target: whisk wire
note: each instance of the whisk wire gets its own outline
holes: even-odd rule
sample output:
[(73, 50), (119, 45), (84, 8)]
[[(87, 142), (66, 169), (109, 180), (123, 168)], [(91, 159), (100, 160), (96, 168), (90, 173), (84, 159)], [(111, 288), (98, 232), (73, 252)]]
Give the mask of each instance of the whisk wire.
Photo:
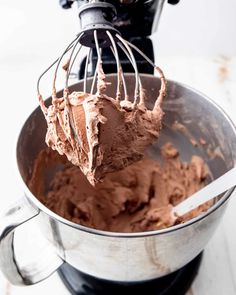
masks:
[[(123, 70), (121, 64), (120, 65), (121, 69), (120, 74), (121, 72), (122, 83), (124, 91), (124, 99), (127, 100), (128, 100), (127, 88), (125, 79)], [(115, 53), (113, 47), (111, 46), (110, 48), (114, 56), (115, 56)]]
[(73, 58), (72, 60), (72, 57), (73, 55), (77, 46), (78, 46), (79, 41), (78, 39), (72, 50), (69, 58), (68, 66), (68, 70), (66, 72), (66, 88), (68, 88), (68, 82), (70, 74), (76, 59), (82, 47), (82, 45), (80, 45), (78, 49)]
[(62, 56), (59, 57), (47, 68), (45, 70), (39, 77), (37, 83), (37, 92), (39, 96), (40, 94), (40, 82), (42, 78), (55, 64), (61, 60), (64, 55), (65, 54), (72, 48), (74, 43), (78, 39), (78, 35), (67, 47), (65, 51), (63, 52)]
[(101, 57), (101, 53), (99, 47), (97, 36), (97, 32), (95, 29), (94, 33), (94, 37), (96, 49), (97, 55), (97, 60), (96, 67), (92, 83), (91, 90), (90, 89), (90, 94), (93, 94), (96, 80), (98, 72), (99, 63), (101, 63), (102, 62)]
[(71, 42), (63, 53), (58, 60), (54, 74), (53, 89), (56, 89), (55, 84), (58, 70), (61, 62), (65, 54), (72, 48), (73, 48), (75, 42), (77, 42), (78, 38), (79, 40), (80, 35), (76, 35), (78, 36)]
[(98, 62), (101, 63), (102, 63), (101, 53), (100, 50), (98, 40), (97, 34), (97, 30), (94, 30), (94, 37), (96, 49), (98, 58)]
[(87, 90), (87, 82), (88, 66), (91, 56), (92, 50), (93, 49), (89, 48), (86, 58), (84, 73), (83, 89), (83, 93), (84, 91), (86, 94)]
[[(121, 88), (123, 85), (124, 95), (124, 100), (127, 101), (129, 100), (125, 78), (120, 59), (118, 49), (121, 49), (130, 62), (134, 70), (135, 76), (134, 95), (134, 99), (131, 101), (133, 106), (138, 105), (144, 105), (144, 96), (145, 96), (139, 74), (138, 68), (133, 51), (135, 51), (139, 54), (151, 65), (152, 65), (159, 75), (161, 80), (161, 86), (158, 98), (155, 103), (154, 107), (159, 106), (166, 92), (166, 81), (162, 70), (154, 64), (152, 60), (133, 44), (126, 40), (118, 34), (115, 35), (107, 29), (104, 34), (108, 37), (106, 41), (114, 56), (117, 66), (117, 77), (116, 100), (121, 100)], [(53, 62), (39, 77), (37, 83), (37, 91), (40, 96), (40, 82), (43, 76), (55, 65), (52, 99), (56, 99), (56, 83), (57, 73), (62, 60), (68, 52), (71, 50), (68, 61), (63, 68), (66, 70), (66, 77), (64, 93), (66, 97), (69, 95), (68, 83), (70, 74), (76, 60), (83, 46), (84, 45), (77, 45), (80, 43), (80, 39), (84, 33), (82, 32), (76, 36), (76, 38), (67, 46), (62, 55)], [(95, 49), (97, 54), (97, 59), (95, 71), (92, 81), (90, 90), (90, 94), (93, 94), (96, 82), (97, 80), (99, 83), (97, 90), (98, 94), (106, 88), (105, 77), (102, 67), (102, 48), (104, 44), (104, 40), (101, 39), (100, 30), (94, 29), (93, 33)], [(87, 80), (89, 63), (90, 63), (93, 50), (90, 47), (86, 55), (84, 74), (83, 91), (87, 93)]]
[[(134, 69), (135, 69), (135, 67), (132, 59), (125, 47), (124, 47), (122, 43), (118, 42), (118, 46), (120, 47), (127, 57), (131, 64)], [(141, 80), (139, 76), (138, 81), (140, 90), (141, 88)], [(128, 94), (127, 97), (126, 96), (125, 100), (128, 100)]]
[(116, 99), (119, 100), (120, 100), (121, 96), (120, 87), (121, 89), (121, 74), (122, 70), (121, 66), (118, 52), (116, 44), (114, 40), (114, 39), (109, 31), (106, 31), (106, 33), (108, 36), (112, 44), (111, 49), (114, 55), (116, 61), (117, 67), (117, 82)]
[(138, 52), (143, 58), (145, 58), (148, 63), (159, 73), (160, 77), (162, 83), (161, 84), (160, 94), (156, 102), (158, 104), (159, 102), (160, 104), (159, 99), (162, 99), (165, 94), (166, 90), (166, 82), (164, 74), (162, 70), (157, 66), (154, 63), (146, 54), (141, 51), (138, 47), (131, 43), (127, 41), (126, 41), (128, 45)]
[(134, 66), (135, 76), (135, 87), (134, 100), (133, 104), (136, 105), (138, 100), (139, 94), (139, 74), (136, 61), (135, 60), (133, 53), (131, 49), (126, 42), (119, 34), (116, 34), (116, 36), (120, 41), (122, 44), (126, 49), (127, 50), (132, 62), (133, 68)]
[[(166, 82), (165, 77), (163, 71), (159, 68), (161, 67), (156, 66), (152, 60), (146, 55), (137, 47), (133, 44), (127, 41), (126, 41), (129, 46), (135, 50), (144, 58), (145, 58), (148, 63), (153, 66), (153, 67), (158, 73), (160, 77), (161, 83), (161, 88), (159, 92), (159, 95), (155, 103), (154, 108), (160, 104), (162, 102), (163, 98), (166, 94)], [(121, 38), (120, 35), (119, 37)]]

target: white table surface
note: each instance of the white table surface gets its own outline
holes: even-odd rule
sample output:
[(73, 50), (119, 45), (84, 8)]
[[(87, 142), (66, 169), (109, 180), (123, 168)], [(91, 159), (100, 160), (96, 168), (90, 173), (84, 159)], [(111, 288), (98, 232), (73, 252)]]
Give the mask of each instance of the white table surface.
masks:
[[(37, 36), (31, 35), (25, 25), (25, 20), (20, 9), (21, 3), (15, 0), (15, 6), (11, 8), (12, 15), (9, 24), (5, 29), (10, 37), (1, 37), (0, 43), (1, 47), (0, 67), (1, 104), (0, 129), (1, 133), (0, 156), (1, 170), (1, 182), (0, 209), (4, 208), (11, 202), (21, 196), (21, 189), (16, 185), (15, 172), (15, 142), (21, 126), (29, 114), (37, 105), (35, 86), (37, 77), (41, 70), (47, 66), (50, 61), (50, 56), (57, 55), (59, 51), (56, 45), (61, 37), (57, 31), (55, 40), (50, 42), (49, 37), (55, 30), (55, 22), (48, 29), (48, 34), (46, 39), (40, 35), (40, 30), (46, 26), (43, 20), (48, 24), (49, 14), (47, 10), (44, 14), (38, 11), (39, 2), (27, 1), (27, 5), (31, 5), (33, 11), (34, 5), (38, 13), (29, 16), (29, 20), (33, 27), (34, 20), (42, 22), (34, 32)], [(179, 51), (177, 56), (166, 56), (162, 46), (161, 53), (157, 62), (163, 69), (167, 77), (187, 84), (205, 93), (219, 104), (230, 116), (236, 124), (236, 56), (230, 55), (225, 56), (225, 52), (231, 52), (232, 50), (221, 50), (224, 55), (216, 53), (205, 56), (190, 55), (184, 51), (184, 58)], [(236, 206), (236, 198), (232, 198), (222, 222), (205, 250), (204, 257), (199, 273), (188, 295), (236, 295), (236, 222), (235, 218)], [(0, 295), (28, 295), (51, 294), (64, 295), (69, 294), (59, 279), (57, 274), (52, 275), (49, 279), (36, 285), (28, 287), (17, 287), (10, 285), (0, 273)], [(7, 6), (10, 1), (2, 0), (0, 4), (0, 24), (2, 29), (4, 24), (2, 21), (9, 11)], [(77, 21), (75, 16), (71, 18), (67, 11), (66, 16), (67, 21), (65, 32)], [(19, 29), (15, 30), (13, 19), (19, 22)], [(66, 36), (66, 42), (73, 36), (73, 31), (70, 36)], [(48, 51), (44, 48), (48, 46), (47, 41), (50, 45)], [(233, 21), (232, 13), (228, 21)], [(45, 85), (45, 89), (50, 89), (49, 85)], [(50, 3), (44, 0), (43, 4)], [(160, 34), (163, 43), (163, 34)], [(62, 17), (62, 12), (57, 11)], [(168, 54), (172, 51), (168, 48)], [(198, 2), (192, 0), (193, 4)], [(25, 29), (26, 33), (21, 33)]]

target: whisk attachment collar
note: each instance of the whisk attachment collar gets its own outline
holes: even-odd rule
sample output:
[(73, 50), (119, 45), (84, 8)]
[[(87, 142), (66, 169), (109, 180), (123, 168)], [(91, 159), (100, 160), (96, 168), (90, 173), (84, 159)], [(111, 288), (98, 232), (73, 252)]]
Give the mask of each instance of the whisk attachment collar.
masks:
[(116, 9), (112, 4), (98, 1), (100, 2), (94, 2), (83, 5), (79, 10), (79, 16), (81, 27), (81, 32), (83, 32), (79, 40), (82, 45), (92, 48), (96, 47), (94, 40), (94, 31), (96, 30), (100, 47), (102, 48), (111, 46), (111, 42), (110, 39), (106, 33), (108, 30), (112, 35), (114, 39), (117, 33), (119, 35), (119, 31), (115, 29), (112, 23), (116, 17)]

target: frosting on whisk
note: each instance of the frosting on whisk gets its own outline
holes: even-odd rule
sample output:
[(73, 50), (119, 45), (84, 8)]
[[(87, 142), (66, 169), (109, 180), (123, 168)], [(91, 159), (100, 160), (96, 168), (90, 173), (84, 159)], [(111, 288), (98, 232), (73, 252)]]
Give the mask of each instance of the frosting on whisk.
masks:
[[(119, 170), (141, 159), (146, 149), (159, 135), (163, 114), (161, 107), (162, 100), (166, 93), (166, 82), (163, 74), (159, 67), (154, 67), (160, 75), (161, 83), (161, 88), (157, 99), (152, 109), (147, 108), (145, 102), (145, 91), (142, 86), (141, 79), (137, 74), (135, 65), (135, 88), (134, 97), (130, 99), (127, 94), (124, 75), (118, 60), (117, 75), (117, 89), (115, 99), (106, 95), (107, 86), (106, 77), (103, 71), (100, 51), (96, 34), (94, 36), (98, 56), (98, 60), (93, 85), (97, 75), (97, 89), (96, 93), (83, 91), (75, 91), (70, 93), (66, 84), (62, 97), (57, 97), (55, 86), (55, 78), (53, 87), (52, 104), (48, 107), (46, 107), (41, 95), (39, 93), (39, 102), (47, 123), (46, 141), (47, 145), (61, 154), (65, 154), (74, 165), (79, 166), (92, 185), (104, 178), (107, 173)], [(131, 60), (133, 60), (133, 55), (128, 43), (122, 37), (116, 36), (125, 53), (129, 54)], [(108, 35), (113, 46), (114, 54), (117, 60), (117, 51), (113, 41), (113, 37)], [(70, 61), (63, 67), (66, 72), (66, 78), (71, 67)], [(121, 91), (122, 85), (124, 88), (123, 100)]]

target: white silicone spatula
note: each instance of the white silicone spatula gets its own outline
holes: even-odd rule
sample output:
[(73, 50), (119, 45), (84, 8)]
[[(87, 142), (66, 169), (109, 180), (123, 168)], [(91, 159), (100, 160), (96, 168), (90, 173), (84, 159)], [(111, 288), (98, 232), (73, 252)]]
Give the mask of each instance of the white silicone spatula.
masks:
[(222, 193), (236, 185), (236, 167), (235, 167), (230, 170), (217, 179), (212, 182), (179, 204), (173, 208), (173, 213), (178, 216), (181, 216), (187, 213), (208, 201), (216, 197)]

